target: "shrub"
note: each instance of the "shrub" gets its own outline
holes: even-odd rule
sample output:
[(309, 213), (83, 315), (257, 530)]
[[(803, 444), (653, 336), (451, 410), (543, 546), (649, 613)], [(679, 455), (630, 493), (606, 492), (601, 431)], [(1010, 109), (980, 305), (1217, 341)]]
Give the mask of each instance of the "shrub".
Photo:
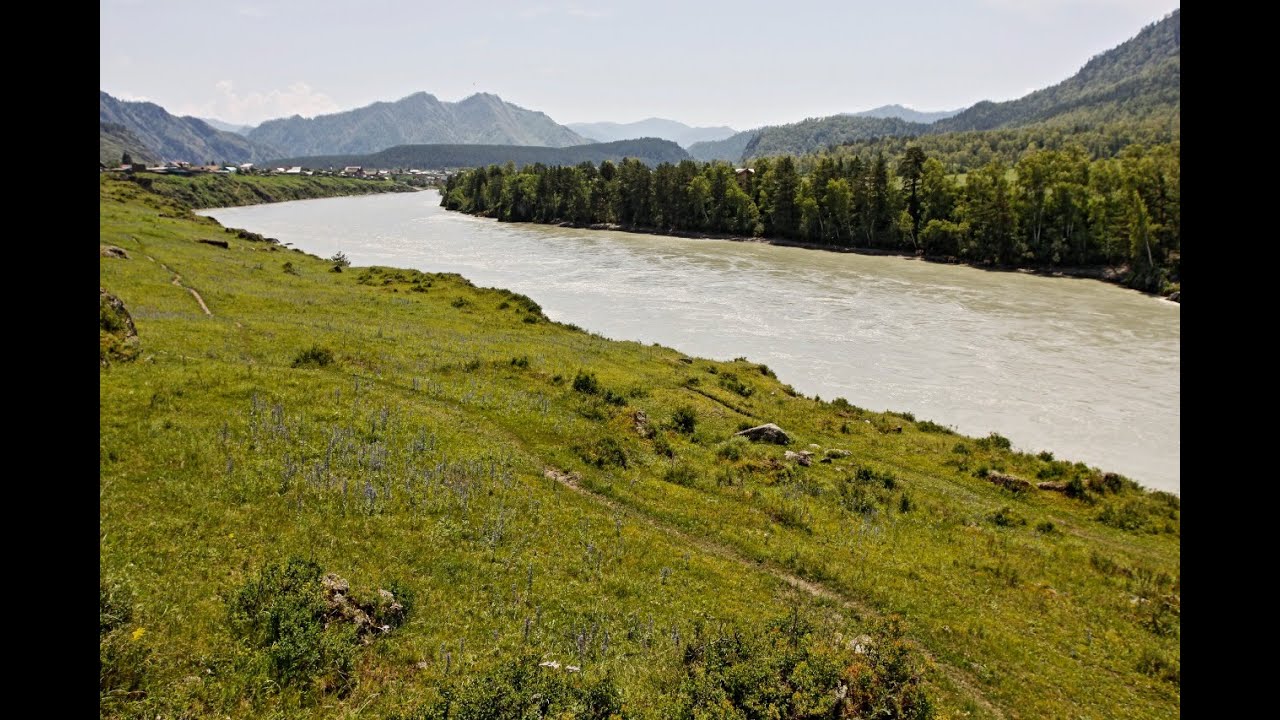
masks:
[(988, 516), (989, 520), (999, 527), (1007, 527), (1022, 526), (1027, 524), (1026, 519), (1019, 516), (1009, 507), (1005, 506)]
[(917, 429), (923, 432), (939, 434), (954, 435), (957, 433), (950, 428), (927, 420), (916, 422)]
[(904, 514), (912, 511), (915, 506), (908, 493), (904, 491), (901, 497), (899, 505), (899, 512)]
[(283, 271), (287, 274), (295, 275), (296, 277), (299, 273), (291, 261), (285, 261), (282, 266)]
[(995, 432), (991, 432), (987, 437), (978, 439), (976, 443), (980, 448), (984, 449), (1010, 450), (1012, 446), (1009, 439)]
[(1054, 533), (1056, 528), (1053, 522), (1045, 520), (1036, 524), (1036, 530), (1040, 533), (1045, 535)]
[(670, 458), (675, 456), (674, 449), (663, 433), (656, 433), (653, 439), (653, 449), (658, 455)]
[(587, 394), (596, 394), (600, 392), (600, 386), (596, 377), (593, 373), (586, 373), (582, 371), (578, 371), (573, 380), (572, 386), (575, 391)]
[(594, 465), (599, 468), (604, 468), (614, 466), (624, 468), (628, 467), (628, 459), (625, 451), (622, 447), (614, 438), (606, 436), (589, 445), (575, 448), (580, 457), (589, 464)]
[(513, 357), (510, 362), (510, 365), (514, 367), (523, 369), (529, 367), (529, 361), (527, 356), (520, 356), (518, 357)]
[(873, 630), (875, 637), (865, 636), (855, 641), (840, 641), (844, 628), (820, 627), (796, 610), (756, 628), (723, 630), (709, 636), (698, 630), (683, 651), (684, 676), (675, 699), (671, 717), (706, 718), (888, 718), (907, 720), (928, 720), (934, 712), (921, 684), (922, 672), (899, 619), (893, 617)]
[(540, 656), (529, 653), (447, 689), (442, 694), (442, 699), (418, 716), (424, 720), (523, 720), (527, 718), (576, 718), (580, 720), (605, 720), (622, 717), (621, 695), (609, 676), (589, 680), (576, 673), (571, 674), (555, 668), (540, 667)]
[(695, 410), (690, 406), (686, 405), (678, 408), (673, 413), (671, 422), (674, 429), (683, 434), (692, 434), (695, 429), (697, 420)]
[(721, 460), (736, 461), (741, 459), (743, 450), (750, 444), (746, 439), (740, 436), (734, 436), (719, 445), (717, 449), (717, 455)]
[(333, 362), (334, 356), (331, 350), (314, 344), (313, 346), (298, 353), (294, 358), (292, 362), (292, 368), (320, 367), (324, 367), (329, 365)]
[(693, 467), (685, 463), (681, 462), (671, 466), (664, 472), (663, 479), (667, 482), (683, 486), (690, 487), (695, 486), (697, 479), (697, 475)]
[(879, 483), (887, 490), (892, 490), (896, 488), (898, 484), (898, 478), (890, 472), (886, 471), (876, 471), (871, 468), (863, 466), (858, 466), (855, 470), (855, 479), (861, 483), (874, 484)]
[(754, 391), (752, 387), (742, 382), (735, 373), (727, 372), (720, 374), (718, 382), (720, 386), (733, 392), (744, 398), (750, 397)]
[(451, 307), (460, 309), (469, 307), (473, 304), (468, 299), (461, 297), (456, 297), (450, 303)]

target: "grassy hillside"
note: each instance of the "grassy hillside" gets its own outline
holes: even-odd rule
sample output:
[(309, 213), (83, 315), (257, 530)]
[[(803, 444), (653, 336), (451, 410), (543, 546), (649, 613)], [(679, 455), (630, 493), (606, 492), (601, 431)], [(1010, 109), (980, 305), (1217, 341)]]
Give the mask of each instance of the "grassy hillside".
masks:
[[(100, 259), (100, 285), (123, 301), (137, 332), (136, 360), (106, 358), (100, 377), (101, 714), (105, 717), (536, 717), (750, 717), (828, 717), (841, 710), (862, 717), (1170, 717), (1179, 714), (1180, 523), (1177, 497), (1140, 491), (1125, 480), (1050, 458), (1011, 453), (1002, 437), (967, 438), (925, 421), (798, 395), (761, 365), (689, 358), (672, 349), (609, 340), (548, 320), (528, 297), (476, 287), (459, 276), (382, 268), (347, 268), (269, 243), (247, 241), (132, 182), (102, 178), (100, 241), (130, 255)], [(794, 437), (786, 447), (731, 438), (740, 428), (774, 421)], [(1071, 494), (1018, 487), (1006, 475), (1063, 482)], [(103, 334), (124, 325), (103, 303)], [(814, 452), (806, 466), (785, 453)], [(195, 241), (228, 239), (227, 249)]]
[(188, 177), (144, 173), (136, 174), (133, 181), (142, 188), (197, 209), (248, 205), (304, 199), (395, 192), (413, 192), (415, 188), (397, 182), (323, 176), (254, 176), (205, 174)]

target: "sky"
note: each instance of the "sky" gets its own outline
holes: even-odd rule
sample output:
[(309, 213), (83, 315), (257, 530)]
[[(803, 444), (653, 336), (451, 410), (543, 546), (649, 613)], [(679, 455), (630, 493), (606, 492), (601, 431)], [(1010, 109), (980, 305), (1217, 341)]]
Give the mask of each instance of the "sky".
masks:
[(1119, 44), (1178, 7), (1177, 0), (863, 0), (765, 2), (574, 0), (427, 2), (419, 0), (100, 0), (100, 89), (122, 99), (153, 101), (172, 113), (246, 124), (297, 114), (309, 117), (397, 99), (422, 90), (448, 102), (486, 91), (524, 108), (544, 112), (557, 122), (632, 121), (658, 116), (700, 126), (725, 125), (741, 130), (899, 103), (918, 110), (955, 110), (982, 100), (1009, 100), (1067, 78), (1093, 56)]

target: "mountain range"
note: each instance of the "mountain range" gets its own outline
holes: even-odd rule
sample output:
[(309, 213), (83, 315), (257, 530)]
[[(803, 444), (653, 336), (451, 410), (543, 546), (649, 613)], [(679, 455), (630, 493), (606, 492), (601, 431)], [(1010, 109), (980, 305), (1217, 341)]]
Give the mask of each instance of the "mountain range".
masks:
[(1180, 10), (1176, 11), (1141, 30), (1134, 38), (1089, 60), (1076, 74), (1057, 84), (1007, 102), (984, 101), (958, 112), (921, 112), (897, 105), (738, 132), (728, 127), (692, 127), (673, 120), (651, 118), (631, 123), (596, 122), (559, 125), (544, 113), (519, 107), (491, 94), (479, 93), (457, 102), (443, 102), (425, 92), (348, 111), (309, 118), (298, 116), (267, 121), (253, 128), (191, 117), (175, 117), (151, 102), (124, 102), (100, 91), (100, 155), (114, 163), (127, 148), (134, 157), (193, 161), (259, 162), (283, 157), (362, 156), (404, 145), (479, 145), (563, 148), (619, 139), (660, 138), (682, 145), (693, 159), (738, 162), (754, 157), (806, 153), (875, 139), (1034, 127), (1066, 127), (1075, 130), (1158, 124), (1176, 131), (1180, 115)]
[(1180, 115), (1180, 10), (1174, 10), (1170, 15), (1146, 27), (1128, 41), (1089, 60), (1077, 73), (1057, 84), (1011, 101), (978, 103), (951, 116), (924, 123), (891, 115), (892, 105), (857, 114), (808, 119), (801, 122), (749, 130), (713, 143), (696, 143), (687, 148), (691, 156), (701, 161), (722, 160), (737, 163), (753, 157), (786, 154), (803, 154), (854, 142), (888, 136), (919, 136), (970, 131), (984, 131), (1041, 126), (1069, 128), (1076, 132), (1101, 126), (1130, 126), (1155, 122), (1177, 127)]
[(105, 154), (111, 142), (124, 138), (114, 127), (118, 126), (127, 129), (133, 140), (140, 144), (132, 152), (162, 160), (179, 160), (202, 163), (212, 160), (219, 162), (258, 162), (280, 154), (278, 150), (234, 133), (216, 129), (204, 121), (193, 117), (176, 117), (155, 103), (122, 101), (100, 90), (100, 154)]
[(249, 140), (279, 148), (282, 156), (299, 156), (373, 153), (393, 146), (411, 144), (480, 144), (560, 147), (587, 144), (588, 140), (554, 121), (544, 113), (528, 110), (504, 101), (494, 94), (478, 93), (458, 102), (443, 102), (427, 92), (419, 92), (394, 102), (379, 102), (358, 109), (310, 118), (294, 117), (266, 121), (248, 133)]
[(677, 121), (655, 117), (629, 123), (604, 122), (584, 123), (570, 123), (566, 126), (585, 137), (602, 142), (650, 137), (670, 140), (685, 148), (696, 142), (715, 141), (729, 137), (737, 133), (734, 129), (726, 126), (706, 127), (693, 127)]

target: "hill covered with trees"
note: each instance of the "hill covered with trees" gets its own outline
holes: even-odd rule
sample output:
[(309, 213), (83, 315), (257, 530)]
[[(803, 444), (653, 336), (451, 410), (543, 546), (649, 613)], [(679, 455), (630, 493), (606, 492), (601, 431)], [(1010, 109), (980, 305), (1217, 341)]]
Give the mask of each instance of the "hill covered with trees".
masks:
[(392, 168), (442, 169), (447, 168), (481, 167), (486, 165), (512, 163), (517, 167), (538, 163), (546, 165), (570, 165), (608, 161), (618, 162), (625, 158), (634, 158), (647, 165), (656, 165), (663, 162), (678, 162), (689, 157), (681, 147), (672, 141), (653, 138), (643, 138), (560, 148), (507, 145), (404, 145), (365, 155), (338, 155), (299, 157), (277, 160), (274, 164), (295, 165), (313, 168), (341, 168), (347, 166), (387, 169)]

